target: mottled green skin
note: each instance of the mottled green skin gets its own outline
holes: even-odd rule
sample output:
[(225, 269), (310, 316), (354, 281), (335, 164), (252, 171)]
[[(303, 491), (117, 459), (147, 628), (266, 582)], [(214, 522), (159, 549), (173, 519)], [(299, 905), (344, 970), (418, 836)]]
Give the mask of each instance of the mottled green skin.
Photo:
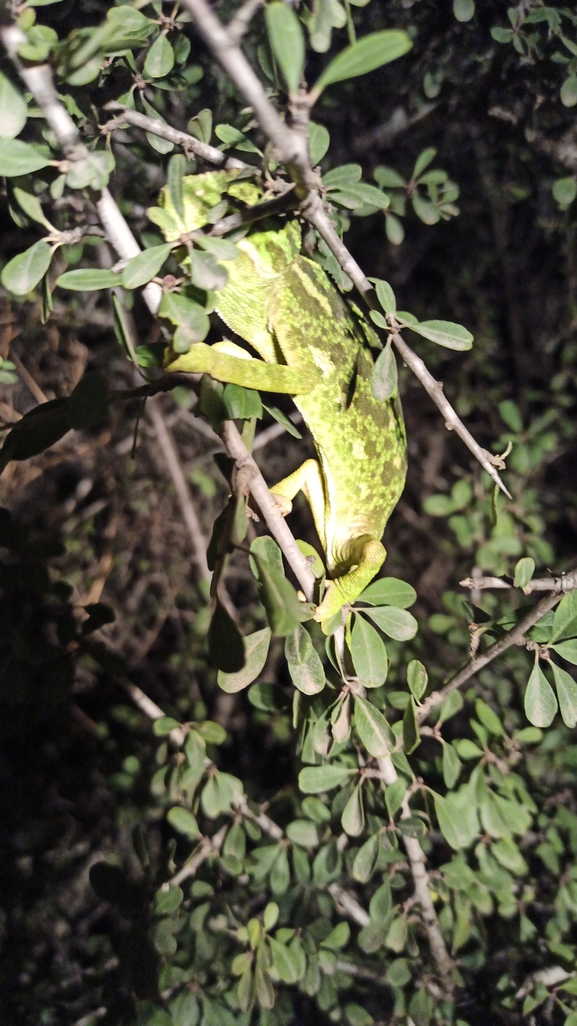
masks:
[[(263, 359), (242, 359), (230, 344), (194, 345), (187, 354), (169, 358), (169, 371), (208, 372), (218, 379), (250, 387), (292, 394), (313, 439), (321, 469), (312, 459), (271, 490), (287, 503), (301, 487), (308, 498), (333, 581), (315, 615), (323, 624), (346, 603), (353, 602), (379, 569), (387, 553), (380, 542), (388, 518), (401, 496), (406, 474), (406, 437), (398, 395), (384, 402), (371, 396), (373, 361), (369, 343), (379, 345), (369, 324), (345, 301), (319, 265), (299, 254), (302, 233), (294, 219), (277, 231), (255, 231), (238, 243), (240, 258), (225, 263), (230, 278), (226, 287), (217, 293), (216, 309), (223, 321)], [(155, 215), (156, 224), (164, 220), (158, 214), (179, 220), (167, 194), (163, 194), (164, 210)], [(173, 238), (197, 225), (199, 210), (195, 208), (190, 219)], [(195, 176), (206, 192), (207, 176)], [(195, 189), (194, 178), (186, 180), (189, 192)]]

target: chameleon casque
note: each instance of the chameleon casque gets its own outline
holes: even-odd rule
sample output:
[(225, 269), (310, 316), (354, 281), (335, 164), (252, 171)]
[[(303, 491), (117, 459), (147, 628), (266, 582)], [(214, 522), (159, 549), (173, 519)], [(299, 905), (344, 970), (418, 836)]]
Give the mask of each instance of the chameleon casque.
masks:
[[(197, 343), (185, 354), (168, 353), (168, 370), (210, 374), (215, 379), (253, 389), (290, 394), (313, 438), (318, 460), (310, 459), (271, 489), (285, 515), (290, 511), (292, 498), (302, 489), (308, 501), (327, 562), (330, 580), (314, 617), (324, 626), (344, 605), (355, 600), (378, 572), (387, 555), (380, 538), (403, 489), (406, 475), (406, 436), (398, 394), (384, 402), (373, 397), (370, 386), (374, 363), (371, 348), (380, 349), (378, 337), (354, 305), (345, 301), (319, 264), (301, 255), (301, 230), (297, 219), (289, 219), (274, 229), (259, 227), (238, 242), (239, 258), (223, 262), (228, 274), (228, 284), (216, 293), (216, 311), (224, 323), (259, 355), (255, 357), (235, 342)], [(183, 178), (184, 220), (178, 215), (166, 187), (159, 197), (160, 206), (149, 210), (149, 216), (170, 242), (209, 223), (208, 212), (227, 195), (253, 206), (262, 196), (262, 190), (248, 180), (236, 180), (235, 172), (213, 172)]]

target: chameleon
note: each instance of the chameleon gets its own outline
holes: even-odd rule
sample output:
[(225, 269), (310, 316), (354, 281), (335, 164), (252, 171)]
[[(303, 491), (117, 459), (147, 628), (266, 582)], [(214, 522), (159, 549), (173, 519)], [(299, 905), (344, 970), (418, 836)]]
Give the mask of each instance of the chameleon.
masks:
[[(228, 273), (228, 284), (215, 294), (215, 310), (224, 324), (257, 355), (228, 339), (211, 345), (200, 341), (183, 354), (168, 353), (167, 371), (207, 373), (217, 380), (255, 389), (291, 395), (312, 437), (318, 459), (307, 459), (301, 466), (271, 488), (284, 516), (290, 511), (294, 497), (301, 489), (309, 504), (325, 557), (330, 579), (314, 615), (326, 633), (327, 624), (343, 607), (355, 601), (380, 569), (387, 555), (381, 539), (387, 522), (402, 493), (406, 475), (406, 435), (398, 393), (385, 401), (374, 398), (370, 387), (374, 363), (372, 350), (381, 348), (377, 335), (355, 306), (345, 300), (318, 263), (301, 254), (301, 228), (295, 217), (272, 229), (266, 222), (236, 243), (240, 254), (233, 260), (221, 261)], [(176, 212), (167, 187), (159, 196), (160, 206), (147, 211), (151, 220), (160, 226), (168, 242), (208, 223), (210, 212), (227, 194), (252, 206), (260, 199), (263, 190), (247, 180), (236, 180), (235, 173), (218, 171), (183, 178), (183, 218)]]

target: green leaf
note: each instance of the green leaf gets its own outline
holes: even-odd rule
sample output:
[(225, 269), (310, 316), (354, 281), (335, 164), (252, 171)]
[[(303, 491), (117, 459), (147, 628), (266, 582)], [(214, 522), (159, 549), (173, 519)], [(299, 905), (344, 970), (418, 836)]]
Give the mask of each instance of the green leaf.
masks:
[(91, 188), (95, 190), (101, 190), (108, 185), (109, 177), (115, 166), (114, 155), (108, 150), (90, 151), (86, 156), (71, 162), (69, 169), (66, 174), (66, 183), (70, 189), (78, 189)]
[(427, 225), (435, 225), (440, 219), (440, 214), (438, 208), (429, 200), (422, 197), (419, 193), (415, 193), (412, 198), (412, 202), (413, 208), (418, 217)]
[(351, 656), (355, 670), (361, 684), (367, 688), (381, 687), (385, 683), (388, 669), (388, 662), (386, 648), (378, 632), (362, 617), (357, 615), (354, 619), (350, 643)]
[(343, 948), (349, 943), (350, 937), (350, 926), (345, 920), (336, 925), (321, 943), (320, 947), (323, 948), (337, 951)]
[(384, 330), (390, 330), (389, 326), (385, 317), (380, 311), (376, 310), (371, 310), (369, 313), (371, 320), (379, 327)]
[(325, 675), (322, 661), (313, 646), (311, 638), (307, 630), (300, 626), (287, 636), (285, 643), (285, 653), (291, 678), (299, 691), (307, 695), (313, 695), (322, 691), (325, 685)]
[(176, 805), (167, 812), (167, 819), (173, 828), (191, 840), (198, 840), (201, 836), (197, 821), (194, 815), (189, 811)]
[(234, 260), (240, 255), (240, 251), (235, 243), (228, 239), (200, 235), (195, 239), (195, 243), (203, 249), (210, 253), (219, 260), (229, 261)]
[(443, 778), (446, 786), (449, 790), (453, 788), (459, 778), (462, 768), (462, 764), (454, 747), (443, 740)]
[(354, 695), (355, 725), (361, 741), (369, 753), (377, 758), (386, 756), (394, 749), (395, 741), (393, 733), (385, 717), (376, 707), (360, 696)]
[(228, 279), (228, 274), (225, 267), (217, 262), (213, 254), (205, 251), (193, 250), (190, 255), (190, 277), (192, 282), (197, 288), (207, 291), (223, 289), (227, 285)]
[(264, 560), (274, 569), (283, 572), (283, 562), (282, 553), (276, 542), (269, 535), (264, 535), (254, 539), (250, 547), (251, 555), (249, 558), (251, 569), (255, 576), (260, 580), (259, 570), (256, 560), (252, 557), (257, 556)]
[(301, 433), (292, 422), (282, 411), (275, 407), (262, 403), (263, 408), (280, 424), (281, 424), (290, 435), (298, 439), (303, 438)]
[(327, 189), (336, 188), (341, 188), (359, 182), (362, 176), (362, 169), (360, 165), (352, 163), (339, 166), (329, 171), (322, 179), (322, 186)]
[(378, 166), (374, 172), (374, 176), (379, 185), (384, 188), (396, 188), (405, 189), (406, 185), (405, 181), (396, 170), (393, 169), (386, 166)]
[(441, 704), (439, 708), (439, 725), (445, 722), (462, 709), (464, 704), (463, 698), (459, 690), (453, 690)]
[(248, 694), (248, 702), (257, 709), (261, 709), (264, 712), (285, 712), (290, 703), (279, 684), (264, 683), (254, 684)]
[[(16, 295), (27, 295), (41, 280), (50, 266), (53, 250), (46, 242), (40, 240), (31, 247), (13, 258), (3, 268), (0, 280), (6, 289)], [(0, 145), (0, 160), (3, 147)]]
[(101, 371), (90, 371), (82, 377), (70, 395), (68, 403), (68, 416), (70, 427), (77, 430), (93, 427), (106, 416), (110, 403), (110, 397), (107, 378)]
[(169, 915), (174, 912), (180, 907), (184, 898), (183, 890), (177, 885), (167, 887), (168, 889), (161, 888), (157, 890), (154, 896), (154, 910), (155, 914), (164, 915)]
[(409, 662), (407, 669), (407, 679), (409, 688), (416, 701), (420, 700), (426, 691), (428, 683), (428, 676), (426, 668), (419, 660), (414, 659)]
[(315, 824), (309, 820), (299, 819), (301, 820), (295, 820), (288, 824), (286, 828), (286, 833), (289, 839), (294, 843), (306, 848), (313, 848), (317, 846), (319, 842), (318, 830)]
[(53, 161), (50, 155), (32, 145), (17, 139), (5, 139), (0, 148), (0, 176), (12, 177), (30, 174), (50, 165)]
[(469, 331), (459, 324), (438, 320), (431, 320), (409, 325), (408, 328), (431, 341), (446, 348), (458, 351), (465, 351), (472, 348), (473, 336)]
[(386, 194), (376, 187), (370, 184), (360, 182), (357, 184), (347, 186), (342, 190), (352, 197), (356, 198), (358, 201), (357, 205), (369, 205), (379, 209), (386, 209), (390, 204), (390, 199)]
[(387, 786), (385, 792), (385, 802), (388, 814), (392, 820), (402, 806), (407, 790), (407, 782), (405, 777), (399, 777), (398, 779)]
[(55, 284), (60, 287), (75, 291), (92, 291), (107, 288), (113, 288), (121, 285), (121, 275), (109, 270), (102, 269), (86, 268), (67, 271), (60, 275)]
[(492, 838), (507, 838), (513, 833), (521, 835), (525, 834), (531, 825), (531, 814), (518, 803), (502, 797), (488, 790), (480, 806), (480, 815), (483, 828)]
[(360, 611), (364, 615), (370, 617), (385, 634), (397, 641), (409, 641), (417, 634), (418, 624), (414, 616), (406, 610), (393, 607), (377, 607), (371, 609), (364, 608)]
[(468, 738), (459, 738), (454, 744), (458, 755), (463, 759), (481, 759), (484, 753), (483, 748), (479, 748), (475, 743)]
[(203, 341), (208, 333), (210, 326), (209, 318), (203, 308), (197, 303), (182, 294), (170, 292), (164, 292), (159, 309), (159, 316), (167, 319), (180, 328), (183, 328), (188, 344), (186, 349), (176, 350), (180, 352), (187, 351), (194, 342)]
[(572, 591), (563, 597), (555, 610), (553, 625), (553, 629), (550, 641), (553, 643), (566, 638), (571, 638), (577, 636), (577, 591)]
[(516, 587), (524, 588), (528, 584), (532, 577), (535, 569), (535, 561), (530, 557), (524, 557), (518, 561), (515, 567), (514, 583)]
[(27, 105), (21, 93), (4, 74), (0, 71), (0, 137), (4, 139), (13, 139), (20, 134), (26, 123), (27, 117)]
[(577, 683), (569, 673), (551, 661), (550, 663), (553, 673), (561, 715), (564, 722), (569, 728), (574, 728), (577, 724)]
[(220, 688), (227, 693), (235, 693), (242, 690), (252, 683), (262, 670), (266, 661), (270, 645), (271, 631), (266, 627), (243, 638), (245, 663), (242, 669), (234, 673), (225, 673), (219, 669), (217, 681)]
[(395, 313), (397, 308), (395, 295), (392, 288), (388, 282), (384, 280), (376, 278), (370, 279), (375, 286), (378, 300), (385, 313)]
[(221, 671), (227, 674), (233, 674), (243, 669), (245, 656), (244, 641), (236, 625), (222, 604), (218, 599), (210, 624), (208, 634), (208, 649), (211, 662)]
[(344, 785), (356, 771), (347, 767), (336, 764), (326, 764), (319, 766), (304, 767), (299, 774), (298, 781), (301, 792), (308, 794), (315, 794), (330, 790)]
[(405, 947), (408, 937), (408, 926), (406, 917), (402, 915), (394, 919), (389, 928), (385, 941), (385, 946), (399, 954)]
[(154, 721), (153, 726), (153, 731), (156, 736), (165, 736), (171, 733), (175, 729), (181, 728), (181, 724), (172, 717), (163, 716)]
[(475, 13), (475, 4), (474, 0), (453, 0), (453, 12), (457, 21), (464, 23), (470, 21), (473, 17)]
[(230, 419), (241, 419), (262, 418), (262, 405), (259, 392), (255, 390), (246, 388), (240, 385), (232, 383), (227, 383), (224, 388), (222, 398), (227, 414)]
[(309, 150), (311, 161), (313, 167), (319, 163), (323, 158), (328, 150), (330, 143), (330, 136), (328, 130), (322, 125), (317, 124), (313, 122), (309, 122)]
[(296, 952), (286, 945), (273, 938), (269, 937), (268, 942), (272, 957), (272, 962), (280, 980), (288, 984), (295, 984), (304, 974), (304, 970), (302, 961), (298, 956)]
[(461, 787), (458, 792), (448, 794), (446, 799), (434, 793), (435, 810), (441, 831), (450, 845), (456, 850), (469, 847), (477, 837), (479, 832), (479, 825), (476, 805), (471, 800), (469, 789)]
[(533, 725), (540, 727), (549, 727), (557, 711), (557, 700), (550, 684), (540, 667), (537, 660), (530, 676), (525, 694), (524, 703), (525, 712), (528, 719)]
[(26, 413), (7, 435), (0, 451), (0, 474), (9, 462), (13, 460), (23, 461), (42, 452), (54, 444), (70, 430), (68, 418), (68, 399), (56, 399), (39, 405)]
[(405, 32), (394, 30), (385, 30), (370, 34), (348, 47), (331, 61), (311, 90), (311, 95), (315, 100), (328, 85), (363, 75), (394, 60), (408, 52), (413, 43)]
[(475, 706), (476, 714), (483, 725), (492, 735), (505, 737), (505, 730), (499, 718), (492, 708), (482, 699), (477, 699)]
[(172, 250), (172, 244), (163, 244), (146, 249), (129, 260), (121, 275), (121, 284), (128, 289), (133, 289), (145, 284), (157, 275)]
[(367, 883), (370, 879), (375, 869), (379, 850), (379, 836), (376, 832), (364, 843), (358, 851), (355, 857), (352, 870), (353, 878), (360, 883)]
[(385, 231), (388, 239), (391, 244), (397, 246), (401, 245), (404, 239), (405, 234), (403, 225), (399, 218), (395, 215), (389, 212), (387, 212), (385, 223)]
[(577, 180), (572, 176), (557, 179), (553, 184), (552, 189), (553, 197), (562, 208), (565, 208), (571, 204), (577, 195)]
[(348, 836), (355, 837), (361, 835), (364, 829), (365, 821), (361, 784), (357, 784), (353, 790), (346, 804), (341, 817), (342, 828)]
[(577, 639), (572, 639), (556, 644), (551, 644), (550, 647), (564, 659), (577, 666)]
[(143, 73), (145, 77), (154, 79), (164, 77), (170, 73), (174, 66), (174, 51), (172, 46), (167, 37), (165, 32), (162, 32), (153, 43), (148, 51), (143, 68)]
[(51, 232), (55, 230), (52, 224), (48, 221), (43, 212), (41, 204), (36, 195), (14, 186), (14, 196), (21, 208), (27, 216), (29, 218), (41, 224)]
[(434, 147), (430, 147), (421, 152), (421, 153), (417, 159), (411, 176), (413, 181), (417, 180), (433, 160), (436, 155), (437, 151)]
[(381, 606), (386, 605), (405, 609), (417, 600), (417, 593), (411, 585), (399, 579), (391, 577), (385, 577), (372, 582), (361, 594), (358, 600), (374, 605)]
[(300, 601), (294, 588), (283, 574), (273, 568), (265, 561), (254, 555), (259, 570), (260, 584), (260, 595), (273, 635), (283, 637), (290, 635), (308, 614)]
[[(397, 392), (398, 386), (398, 372), (396, 360), (390, 341), (379, 355), (375, 363), (371, 380), (371, 392), (374, 398), (381, 401), (387, 401)], [(371, 314), (376, 315), (374, 310)]]
[(279, 0), (274, 0), (265, 7), (265, 18), (268, 38), (272, 51), (281, 71), (290, 95), (297, 95), (303, 73), (305, 58), (305, 47), (303, 34), (299, 20), (291, 7)]
[(570, 75), (564, 82), (561, 88), (560, 95), (561, 101), (564, 106), (571, 107), (577, 105), (577, 75)]

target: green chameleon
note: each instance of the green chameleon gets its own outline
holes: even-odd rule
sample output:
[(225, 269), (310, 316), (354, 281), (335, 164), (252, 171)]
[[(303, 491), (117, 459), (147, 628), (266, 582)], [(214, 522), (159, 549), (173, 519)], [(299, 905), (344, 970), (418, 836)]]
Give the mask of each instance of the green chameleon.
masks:
[[(301, 255), (301, 229), (293, 218), (274, 230), (254, 230), (237, 244), (240, 256), (225, 263), (229, 283), (216, 293), (216, 312), (229, 328), (258, 354), (259, 359), (231, 341), (194, 344), (186, 354), (169, 353), (168, 370), (210, 374), (215, 379), (259, 390), (290, 394), (313, 438), (318, 460), (310, 459), (271, 489), (285, 515), (290, 511), (293, 497), (302, 489), (310, 505), (331, 578), (314, 617), (324, 626), (344, 605), (355, 601), (381, 567), (387, 554), (380, 540), (389, 516), (399, 500), (406, 478), (406, 436), (398, 395), (386, 401), (376, 400), (370, 390), (374, 363), (371, 348), (381, 346), (374, 332), (354, 306), (346, 302), (317, 263)], [(160, 207), (152, 208), (148, 214), (170, 241), (209, 222), (208, 213), (227, 194), (252, 205), (263, 195), (256, 185), (245, 180), (236, 181), (234, 172), (214, 172), (183, 178), (184, 220), (178, 215), (166, 188), (159, 197)]]

